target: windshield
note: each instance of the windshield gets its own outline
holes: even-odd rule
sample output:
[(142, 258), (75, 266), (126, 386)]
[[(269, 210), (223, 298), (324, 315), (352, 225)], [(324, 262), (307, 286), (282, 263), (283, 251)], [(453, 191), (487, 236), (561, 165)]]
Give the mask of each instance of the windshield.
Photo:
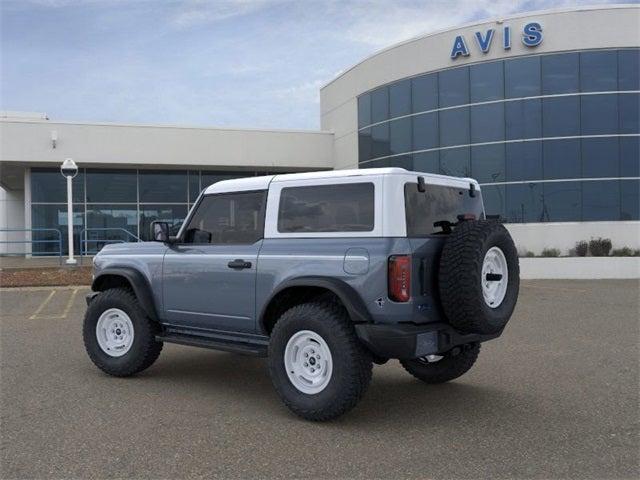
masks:
[(457, 222), (457, 216), (463, 214), (473, 214), (478, 219), (483, 217), (483, 206), (481, 194), (478, 190), (473, 198), (468, 189), (446, 186), (425, 184), (426, 192), (419, 192), (417, 183), (406, 183), (404, 188), (407, 237), (421, 237), (442, 232), (441, 227), (435, 227), (434, 222), (447, 221), (453, 224)]

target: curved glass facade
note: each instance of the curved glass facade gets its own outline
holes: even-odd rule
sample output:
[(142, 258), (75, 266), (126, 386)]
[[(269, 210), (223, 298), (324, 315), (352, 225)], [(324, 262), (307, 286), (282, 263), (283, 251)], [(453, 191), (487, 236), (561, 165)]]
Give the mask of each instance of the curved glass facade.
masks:
[(481, 183), (487, 214), (500, 214), (507, 222), (638, 220), (640, 200), (640, 49), (586, 51), (530, 56), (457, 67), (402, 80), (358, 96), (359, 164), (360, 168), (397, 166), (420, 171), (475, 178)]

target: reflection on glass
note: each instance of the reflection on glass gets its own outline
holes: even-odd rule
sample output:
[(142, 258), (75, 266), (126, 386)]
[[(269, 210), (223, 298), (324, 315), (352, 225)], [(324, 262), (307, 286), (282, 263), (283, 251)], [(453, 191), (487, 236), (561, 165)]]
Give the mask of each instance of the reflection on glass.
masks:
[(388, 155), (390, 154), (389, 135), (389, 123), (383, 123), (385, 124), (376, 125), (371, 128), (372, 148), (372, 157), (374, 158)]
[(542, 85), (542, 95), (579, 92), (579, 56), (576, 52), (569, 54), (563, 54), (545, 55), (541, 57)]
[[(66, 178), (61, 175), (60, 169), (45, 169), (31, 168), (31, 198), (32, 202), (52, 203), (67, 203)], [(80, 203), (84, 202), (84, 169), (79, 169), (78, 174), (72, 179), (73, 203)]]
[[(87, 230), (85, 239), (87, 243), (87, 251), (95, 253), (101, 249), (106, 244), (119, 242), (134, 241), (138, 234), (137, 209), (136, 205), (90, 205), (87, 209)], [(125, 233), (129, 231), (132, 235)]]
[(499, 61), (472, 65), (470, 68), (470, 99), (471, 103), (495, 100), (504, 98), (504, 75), (503, 66), (504, 62)]
[(505, 136), (504, 103), (494, 103), (496, 104), (476, 105), (471, 107), (471, 143), (478, 143), (504, 140)]
[(542, 103), (541, 99), (533, 99), (529, 100), (523, 100), (507, 102), (504, 106), (505, 110), (505, 135), (507, 140), (516, 139), (538, 138), (542, 137)]
[(583, 202), (582, 207), (582, 221), (595, 221), (620, 220), (620, 190), (618, 181), (586, 181), (582, 183), (582, 198)]
[[(58, 255), (59, 245), (58, 239), (62, 239), (62, 255), (68, 255), (68, 226), (67, 205), (54, 205), (34, 204), (31, 208), (32, 229), (57, 229), (60, 233), (50, 231), (32, 232), (32, 253), (35, 255)], [(79, 235), (84, 225), (84, 210), (83, 205), (73, 204), (73, 213), (74, 251), (79, 253)], [(16, 245), (10, 245), (11, 248), (16, 249)]]
[(543, 142), (543, 171), (545, 179), (576, 178), (580, 178), (581, 174), (581, 169), (580, 152), (581, 148), (579, 139), (563, 139), (559, 140), (548, 140)]
[(579, 221), (581, 216), (581, 182), (549, 182), (543, 184), (543, 211), (541, 221), (548, 222), (575, 221)]
[(404, 153), (412, 150), (412, 118), (402, 118), (390, 122), (389, 126), (390, 130), (390, 153), (393, 154)]
[(360, 131), (358, 135), (359, 148), (358, 155), (359, 162), (369, 160), (372, 156), (372, 147), (371, 132), (371, 128), (367, 128)]
[(371, 99), (369, 94), (362, 94), (358, 99), (358, 127), (360, 128), (369, 125), (371, 122)]
[(506, 220), (511, 223), (528, 223), (544, 221), (544, 214), (542, 200), (542, 184), (534, 183), (529, 183), (525, 184), (515, 184), (506, 186), (506, 201), (507, 207), (506, 216)]
[(439, 72), (439, 108), (465, 104), (469, 103), (469, 67), (463, 67)]
[(620, 180), (621, 200), (621, 220), (640, 220), (640, 180)]
[(183, 171), (178, 171), (169, 170), (165, 171), (139, 171), (139, 180), (140, 202), (163, 202), (188, 203), (188, 181), (187, 172)]
[(617, 90), (618, 84), (618, 59), (615, 51), (593, 51), (589, 52), (580, 52), (580, 81), (581, 91), (585, 92), (602, 91), (613, 91)]
[(417, 153), (413, 155), (413, 169), (418, 172), (433, 173), (437, 174), (440, 172), (439, 159), (439, 151), (433, 151), (427, 152)]
[(95, 203), (102, 202), (120, 202), (124, 203), (137, 201), (137, 175), (136, 170), (119, 170), (97, 169), (87, 169), (87, 202)]
[(439, 147), (438, 130), (438, 114), (434, 112), (426, 114), (415, 115), (412, 120), (413, 132), (413, 150), (419, 150), (435, 148)]
[(143, 240), (151, 240), (151, 224), (155, 221), (165, 221), (169, 223), (169, 235), (176, 236), (187, 214), (187, 205), (142, 205), (140, 211), (140, 235)]
[(539, 180), (543, 178), (542, 154), (543, 148), (542, 141), (536, 141), (534, 142), (519, 142), (509, 143), (505, 145), (506, 155), (506, 181)]
[(412, 112), (415, 113), (438, 109), (438, 77), (436, 73), (415, 77), (411, 80), (412, 98)]
[(547, 98), (543, 99), (543, 137), (576, 136), (580, 135), (580, 97), (565, 97)]
[(471, 176), (481, 183), (495, 183), (505, 181), (505, 144), (495, 144), (497, 145), (471, 146)]
[(410, 80), (403, 80), (393, 84), (389, 88), (390, 118), (407, 115), (411, 113), (411, 84)]
[(470, 151), (469, 147), (462, 147), (460, 148), (456, 148), (441, 150), (440, 155), (440, 173), (446, 175), (453, 176), (466, 177), (470, 177)]
[(389, 98), (388, 87), (382, 87), (371, 92), (371, 122), (374, 123), (386, 120), (389, 118)]
[(590, 95), (581, 97), (581, 131), (582, 135), (589, 135), (612, 134), (618, 132), (618, 96), (614, 94), (606, 95)]
[(509, 60), (505, 62), (505, 94), (506, 98), (514, 98), (534, 96), (539, 96), (541, 91), (540, 78), (540, 56)]
[(469, 118), (469, 107), (459, 108), (460, 109), (444, 110), (439, 112), (440, 144), (442, 147), (447, 146), (464, 145), (470, 143)]
[(640, 49), (627, 49), (618, 51), (618, 89), (623, 91), (628, 90), (640, 90)]
[(582, 150), (582, 176), (585, 178), (614, 177), (619, 177), (619, 152), (618, 137), (607, 137), (603, 138), (583, 138), (581, 142)]

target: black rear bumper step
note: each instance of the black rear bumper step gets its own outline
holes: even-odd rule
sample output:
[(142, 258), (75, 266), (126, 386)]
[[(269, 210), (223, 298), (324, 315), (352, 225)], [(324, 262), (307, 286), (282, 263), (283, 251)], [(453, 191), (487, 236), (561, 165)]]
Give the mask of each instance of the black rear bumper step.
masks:
[(444, 353), (458, 346), (466, 344), (487, 341), (499, 337), (502, 332), (491, 334), (464, 334), (457, 331), (449, 325), (444, 323), (433, 323), (424, 325), (402, 324), (359, 324), (355, 325), (356, 332), (361, 341), (376, 355), (383, 358), (391, 358), (406, 359), (422, 357), (426, 355)]
[(156, 340), (165, 342), (211, 349), (254, 356), (266, 357), (268, 353), (268, 343), (260, 341), (248, 341), (244, 339), (231, 340), (227, 338), (216, 338), (209, 336), (196, 335), (172, 332), (168, 332), (156, 336)]

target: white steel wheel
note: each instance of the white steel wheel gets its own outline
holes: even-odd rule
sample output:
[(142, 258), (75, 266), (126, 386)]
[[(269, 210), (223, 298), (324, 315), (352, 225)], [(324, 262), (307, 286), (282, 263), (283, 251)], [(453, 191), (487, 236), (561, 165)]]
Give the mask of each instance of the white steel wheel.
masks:
[(500, 248), (494, 246), (487, 251), (484, 258), (482, 268), (482, 290), (485, 303), (491, 308), (498, 308), (502, 303), (506, 295), (508, 283), (508, 267), (505, 255)]
[(331, 380), (333, 365), (330, 349), (324, 339), (315, 332), (308, 330), (301, 330), (292, 336), (287, 343), (284, 354), (284, 365), (289, 379), (295, 388), (305, 394), (313, 395), (323, 391)]
[(117, 308), (109, 308), (102, 313), (99, 318), (96, 325), (96, 335), (98, 343), (103, 352), (112, 357), (120, 357), (126, 354), (130, 349), (133, 343), (134, 337), (134, 329), (133, 324), (130, 318), (124, 311)]

